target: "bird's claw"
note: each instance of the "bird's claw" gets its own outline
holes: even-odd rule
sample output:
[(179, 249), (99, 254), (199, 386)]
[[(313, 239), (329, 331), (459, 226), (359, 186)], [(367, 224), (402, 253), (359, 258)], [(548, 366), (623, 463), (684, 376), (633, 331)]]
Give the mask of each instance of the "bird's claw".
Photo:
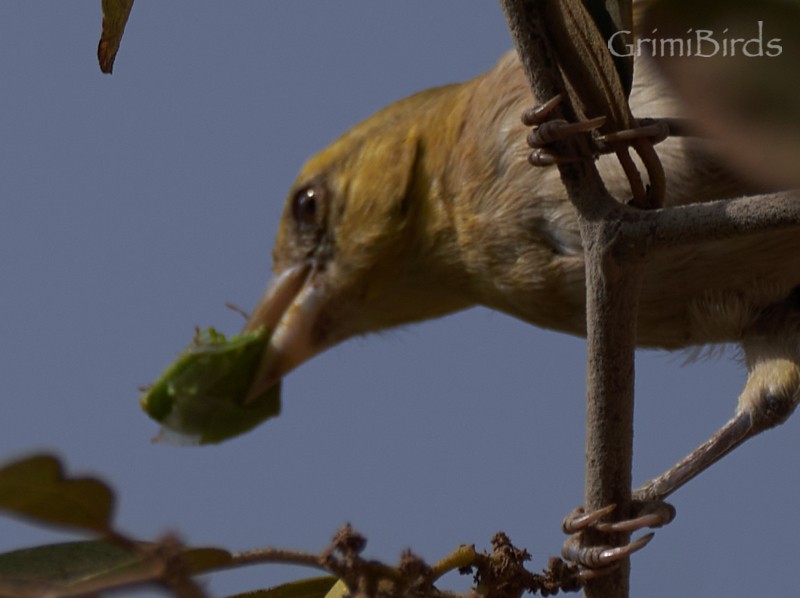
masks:
[(616, 508), (616, 503), (587, 513), (582, 506), (577, 508), (565, 517), (562, 523), (562, 530), (567, 534), (573, 534), (582, 531), (587, 528), (598, 523), (600, 519), (613, 512)]
[(663, 501), (639, 501), (634, 499), (632, 509), (638, 515), (618, 522), (597, 522), (594, 527), (599, 531), (606, 533), (633, 532), (647, 528), (659, 528), (669, 523), (675, 518), (676, 510), (672, 505)]
[(603, 576), (613, 571), (619, 562), (645, 547), (654, 537), (653, 531), (622, 546), (582, 546), (580, 533), (573, 535), (565, 541), (562, 550), (562, 555), (566, 560), (580, 565), (581, 569), (580, 575), (582, 579), (590, 579)]
[(521, 118), (523, 124), (530, 127), (537, 126), (543, 123), (551, 112), (559, 105), (562, 100), (562, 95), (559, 94), (542, 104), (537, 105), (524, 111)]
[(590, 132), (602, 126), (606, 120), (604, 116), (572, 123), (562, 119), (548, 119), (551, 112), (561, 101), (562, 97), (560, 94), (542, 104), (534, 107), (523, 112), (522, 121), (524, 125), (534, 127), (527, 136), (527, 143), (533, 150), (529, 155), (528, 159), (531, 164), (537, 166), (546, 166), (581, 161), (582, 157), (556, 152), (551, 145), (582, 133)]
[[(555, 151), (552, 146), (555, 142), (562, 141), (578, 134), (592, 132), (606, 124), (606, 116), (601, 116), (572, 123), (562, 119), (549, 119), (550, 115), (563, 99), (560, 93), (544, 103), (528, 109), (522, 113), (522, 121), (525, 126), (534, 127), (527, 136), (527, 143), (533, 149), (528, 158), (529, 162), (536, 166), (547, 166), (581, 161), (580, 157)], [(622, 145), (629, 145), (640, 139), (648, 139), (654, 146), (673, 134), (682, 134), (674, 131), (668, 119), (643, 118), (637, 121), (639, 126), (619, 131), (594, 136), (594, 149), (599, 153), (612, 153)]]
[(572, 123), (562, 119), (555, 119), (546, 121), (530, 131), (527, 137), (527, 142), (529, 146), (535, 149), (540, 149), (545, 147), (554, 142), (563, 140), (579, 133), (591, 131), (598, 128), (604, 124), (606, 120), (606, 116), (601, 116), (595, 118)]
[(551, 151), (540, 148), (532, 150), (528, 157), (529, 163), (534, 166), (544, 167), (559, 164), (571, 163), (580, 161), (580, 158), (555, 153)]
[(589, 512), (580, 507), (568, 515), (562, 523), (562, 530), (571, 536), (563, 544), (562, 554), (564, 558), (581, 566), (581, 578), (588, 579), (599, 577), (613, 571), (618, 561), (627, 558), (648, 544), (654, 536), (653, 532), (644, 535), (622, 546), (587, 546), (583, 544), (583, 532), (590, 528), (605, 533), (629, 533), (648, 528), (658, 528), (671, 522), (675, 516), (675, 509), (668, 503), (661, 501), (633, 500), (632, 507), (635, 516), (616, 522), (601, 521), (617, 508), (614, 504)]
[(587, 513), (583, 507), (579, 507), (565, 517), (562, 523), (562, 530), (567, 534), (574, 534), (585, 530), (590, 527), (604, 533), (634, 532), (646, 528), (659, 528), (671, 522), (676, 514), (675, 508), (662, 500), (646, 500), (634, 498), (630, 506), (632, 516), (623, 520), (612, 522), (600, 521), (605, 517), (610, 514), (616, 509), (616, 505), (612, 504)]
[[(597, 137), (597, 141), (604, 145), (621, 144), (629, 144), (637, 139), (648, 138), (653, 145), (659, 144), (670, 136), (670, 129), (669, 125), (666, 121), (654, 119), (640, 119), (638, 127), (601, 135)], [(613, 151), (610, 147), (607, 151)]]

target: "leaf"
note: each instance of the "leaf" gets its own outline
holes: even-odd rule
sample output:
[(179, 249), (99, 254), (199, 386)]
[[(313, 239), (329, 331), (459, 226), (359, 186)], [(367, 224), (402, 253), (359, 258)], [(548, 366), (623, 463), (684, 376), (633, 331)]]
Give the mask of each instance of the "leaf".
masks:
[(171, 440), (170, 431), (178, 434), (184, 444), (202, 444), (217, 443), (246, 432), (267, 419), (280, 413), (280, 384), (275, 385), (247, 404), (245, 400), (270, 337), (268, 330), (263, 328), (226, 340), (223, 335), (210, 328), (197, 334), (194, 340), (140, 400), (143, 409), (166, 428), (158, 439)]
[(63, 585), (67, 585), (98, 576), (140, 562), (140, 558), (127, 549), (104, 541), (84, 541), (53, 544), (18, 550), (0, 554), (0, 579), (7, 580), (11, 579), (20, 581), (53, 582)]
[(134, 0), (102, 0), (103, 19), (101, 36), (97, 51), (100, 68), (103, 73), (112, 74), (114, 63)]
[[(628, 107), (626, 87), (621, 80), (606, 40), (601, 34), (595, 21), (581, 0), (568, 0), (543, 3), (543, 12), (550, 39), (554, 46), (554, 53), (565, 76), (576, 93), (572, 105), (582, 105), (585, 115), (590, 117), (606, 115), (609, 121), (600, 129), (607, 132), (634, 127), (635, 123)], [(605, 23), (609, 27), (614, 27), (613, 23)]]
[[(620, 57), (612, 54), (611, 47), (618, 48), (611, 41), (617, 30), (625, 36), (629, 30), (619, 29), (608, 10), (615, 12), (622, 26), (632, 23), (631, 4), (622, 0), (603, 3), (597, 0), (588, 3), (589, 7), (606, 16), (599, 19), (604, 31), (598, 29), (598, 15), (592, 14), (582, 0), (561, 0), (541, 3), (545, 26), (558, 63), (569, 84), (567, 90), (573, 107), (581, 106), (583, 114), (589, 117), (606, 116), (606, 121), (598, 130), (604, 134), (638, 127), (628, 103), (628, 95), (632, 78), (632, 64), (616, 61)], [(653, 208), (663, 205), (665, 182), (663, 168), (649, 139), (640, 138), (632, 141), (631, 145), (641, 159), (648, 174), (650, 188), (647, 190), (628, 152), (620, 148), (617, 152), (630, 182), (633, 197), (630, 204), (642, 208)], [(628, 62), (631, 57), (622, 56)]]
[[(138, 547), (145, 549), (140, 552), (104, 541), (88, 541), (62, 543), (42, 546), (0, 554), (0, 596), (4, 595), (4, 588), (15, 589), (10, 595), (18, 595), (27, 591), (35, 594), (50, 589), (96, 591), (154, 580), (164, 571), (158, 562), (143, 557), (149, 549), (158, 547), (154, 543), (137, 543)], [(187, 548), (182, 553), (189, 570), (195, 575), (231, 562), (230, 552), (215, 548)]]
[(350, 596), (349, 591), (346, 585), (343, 580), (338, 580), (325, 596), (325, 598), (346, 598)]
[[(584, 5), (606, 42), (616, 46), (624, 44), (623, 40), (630, 40), (633, 28), (633, 12), (631, 0), (584, 0)], [(625, 56), (623, 52), (617, 52), (612, 57), (626, 97), (630, 95), (633, 79), (633, 57)]]
[(47, 524), (72, 527), (99, 532), (105, 532), (111, 529), (111, 517), (115, 499), (112, 490), (105, 484), (97, 479), (85, 477), (75, 478), (65, 478), (60, 460), (51, 455), (42, 454), (26, 458), (9, 464), (0, 469), (0, 509)]
[(102, 541), (88, 541), (47, 545), (0, 554), (0, 594), (3, 587), (16, 587), (20, 594), (24, 591), (41, 594), (46, 589), (54, 590), (80, 586), (88, 591), (101, 589), (126, 582), (139, 581), (153, 578), (152, 566), (128, 549)]
[(737, 0), (661, 0), (654, 3), (645, 16), (645, 31), (658, 30), (650, 36), (655, 41), (643, 47), (645, 52), (655, 54), (656, 61), (684, 101), (701, 131), (720, 140), (720, 149), (740, 171), (755, 182), (775, 187), (800, 185), (800, 79), (797, 75), (797, 64), (800, 57), (800, 3), (796, 0), (763, 0), (756, 2)]
[[(229, 598), (335, 598), (329, 592), (339, 584), (346, 590), (346, 586), (334, 576), (322, 576), (320, 577), (309, 578), (284, 584), (268, 589), (242, 593), (227, 597)], [(340, 598), (344, 595), (337, 595), (336, 598)]]

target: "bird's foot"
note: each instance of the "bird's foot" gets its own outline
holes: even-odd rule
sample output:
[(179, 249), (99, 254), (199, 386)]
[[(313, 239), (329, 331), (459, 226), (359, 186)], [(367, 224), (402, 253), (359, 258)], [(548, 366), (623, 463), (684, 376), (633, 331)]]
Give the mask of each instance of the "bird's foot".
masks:
[[(598, 129), (606, 123), (606, 116), (601, 116), (572, 123), (562, 119), (550, 119), (549, 116), (562, 100), (560, 93), (546, 102), (524, 111), (522, 115), (523, 125), (534, 127), (527, 136), (527, 143), (533, 149), (528, 158), (529, 162), (536, 166), (547, 166), (581, 161), (581, 157), (572, 154), (562, 148), (555, 150), (554, 145), (580, 133), (589, 133)], [(654, 146), (671, 136), (687, 136), (687, 125), (679, 119), (642, 118), (637, 120), (638, 127), (593, 136), (593, 145), (597, 154), (614, 153), (622, 146), (630, 145), (640, 139), (648, 139)]]
[(660, 143), (669, 137), (672, 133), (670, 125), (666, 120), (647, 118), (638, 120), (638, 126), (634, 128), (619, 131), (598, 136), (597, 140), (601, 145), (601, 152), (608, 153), (615, 151), (615, 145), (622, 144), (627, 146), (638, 139), (649, 139), (653, 145)]
[(635, 499), (631, 505), (631, 516), (623, 520), (611, 522), (603, 520), (617, 508), (613, 504), (588, 513), (581, 506), (564, 518), (562, 529), (571, 536), (563, 543), (562, 556), (567, 560), (579, 565), (581, 569), (580, 576), (584, 579), (590, 579), (606, 575), (615, 569), (619, 562), (645, 547), (654, 537), (653, 531), (621, 546), (603, 545), (589, 545), (584, 542), (586, 532), (592, 530), (603, 533), (623, 533), (627, 534), (643, 529), (658, 528), (671, 522), (675, 516), (675, 509), (667, 503), (659, 500), (648, 501)]
[(550, 115), (563, 98), (560, 94), (542, 104), (534, 107), (523, 112), (522, 121), (525, 126), (534, 127), (527, 136), (527, 142), (533, 151), (529, 154), (528, 161), (535, 166), (546, 166), (581, 161), (581, 157), (569, 153), (563, 148), (555, 149), (554, 144), (568, 139), (578, 134), (590, 132), (602, 126), (606, 120), (605, 116), (580, 121), (571, 123), (563, 119), (549, 119)]

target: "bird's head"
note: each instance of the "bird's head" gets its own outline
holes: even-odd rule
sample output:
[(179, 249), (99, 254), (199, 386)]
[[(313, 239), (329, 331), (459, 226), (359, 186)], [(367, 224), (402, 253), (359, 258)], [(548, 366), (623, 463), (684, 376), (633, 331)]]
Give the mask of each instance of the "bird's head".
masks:
[(288, 194), (273, 253), (273, 278), (246, 325), (246, 331), (266, 325), (274, 332), (250, 394), (254, 397), (293, 368), (326, 348), (354, 336), (448, 313), (470, 305), (456, 290), (458, 273), (450, 247), (446, 211), (436, 196), (439, 183), (429, 177), (429, 145), (420, 134), (420, 115), (443, 91), (435, 90), (413, 97), (380, 112), (346, 134), (306, 163)]

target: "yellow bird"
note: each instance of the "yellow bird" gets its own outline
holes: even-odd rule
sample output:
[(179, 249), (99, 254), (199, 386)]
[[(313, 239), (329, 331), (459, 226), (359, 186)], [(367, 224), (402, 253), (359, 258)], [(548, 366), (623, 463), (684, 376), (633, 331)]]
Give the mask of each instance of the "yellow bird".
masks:
[[(443, 315), (479, 304), (505, 312), (532, 324), (577, 335), (585, 334), (584, 257), (575, 213), (555, 167), (531, 167), (521, 113), (535, 103), (515, 53), (509, 52), (488, 72), (466, 82), (423, 91), (383, 109), (348, 132), (306, 163), (289, 193), (273, 253), (275, 277), (247, 323), (248, 330), (267, 325), (275, 331), (251, 394), (259, 392), (317, 353), (351, 337)], [(737, 411), (755, 421), (777, 396), (782, 418), (794, 408), (800, 386), (800, 263), (800, 234), (795, 229), (675, 249), (650, 259), (642, 288), (637, 340), (641, 346), (671, 349), (715, 343), (740, 342), (745, 352), (750, 375)], [(667, 175), (666, 206), (743, 195), (745, 187), (717, 163), (706, 144), (692, 138), (672, 138), (657, 147)], [(681, 117), (681, 107), (648, 63), (638, 61), (631, 102), (636, 117)], [(601, 156), (598, 164), (609, 191), (621, 201), (628, 200), (628, 182), (614, 156)], [(659, 500), (673, 490), (647, 495)]]

